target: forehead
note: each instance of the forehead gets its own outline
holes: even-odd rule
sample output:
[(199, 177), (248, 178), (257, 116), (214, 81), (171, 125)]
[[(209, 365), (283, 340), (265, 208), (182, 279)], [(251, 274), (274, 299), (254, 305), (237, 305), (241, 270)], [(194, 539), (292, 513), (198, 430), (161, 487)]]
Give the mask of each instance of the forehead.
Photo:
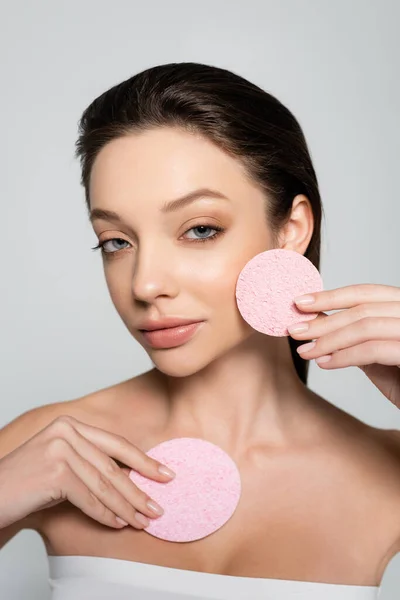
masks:
[(168, 198), (180, 197), (194, 188), (209, 187), (219, 189), (223, 194), (230, 196), (246, 190), (250, 184), (243, 167), (239, 160), (232, 157), (202, 135), (175, 128), (159, 127), (139, 133), (129, 134), (107, 143), (100, 151), (93, 164), (89, 185), (89, 190), (92, 207), (112, 201), (138, 198), (142, 200), (151, 197), (158, 198), (162, 203)]

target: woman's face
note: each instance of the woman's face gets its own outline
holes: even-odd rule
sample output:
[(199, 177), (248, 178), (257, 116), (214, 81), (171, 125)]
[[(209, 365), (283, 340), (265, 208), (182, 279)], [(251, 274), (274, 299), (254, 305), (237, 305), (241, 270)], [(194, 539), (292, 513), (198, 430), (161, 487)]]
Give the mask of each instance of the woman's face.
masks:
[[(164, 127), (112, 140), (100, 151), (93, 165), (90, 182), (91, 211), (98, 209), (118, 213), (119, 220), (104, 217), (92, 219), (95, 232), (104, 249), (103, 262), (107, 284), (116, 309), (129, 331), (145, 349), (155, 366), (162, 372), (175, 376), (184, 376), (198, 371), (257, 332), (243, 320), (237, 307), (235, 293), (236, 283), (241, 270), (253, 256), (272, 247), (272, 237), (266, 223), (264, 194), (247, 179), (240, 164), (202, 136), (177, 129)], [(190, 340), (171, 348), (155, 349), (146, 342), (139, 330), (147, 319), (161, 319), (170, 316), (205, 321)], [(165, 204), (196, 190), (205, 188), (216, 191), (227, 198), (216, 198), (207, 193), (190, 203), (168, 212), (162, 210)]]

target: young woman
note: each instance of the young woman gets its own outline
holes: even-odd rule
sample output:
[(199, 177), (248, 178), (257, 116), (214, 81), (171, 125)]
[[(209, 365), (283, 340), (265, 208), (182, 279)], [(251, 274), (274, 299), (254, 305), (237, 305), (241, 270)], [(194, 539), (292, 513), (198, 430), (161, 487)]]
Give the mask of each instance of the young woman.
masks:
[[(315, 293), (314, 304), (297, 304), (301, 310), (321, 313), (305, 330), (280, 338), (259, 334), (242, 319), (236, 303), (235, 288), (239, 272), (254, 255), (276, 247), (299, 252), (319, 268), (322, 207), (317, 180), (301, 128), (292, 114), (274, 97), (231, 71), (195, 63), (172, 63), (148, 69), (111, 88), (92, 102), (82, 115), (77, 146), (88, 211), (101, 251), (107, 284), (114, 306), (132, 336), (148, 353), (155, 368), (139, 376), (81, 398), (36, 408), (18, 417), (0, 432), (0, 536), (2, 545), (23, 528), (35, 529), (42, 537), (48, 551), (53, 599), (124, 598), (184, 598), (317, 598), (364, 600), (377, 598), (383, 571), (400, 547), (400, 432), (370, 427), (307, 388), (308, 360), (326, 357), (320, 368), (360, 367), (386, 399), (400, 407), (400, 288), (380, 285), (357, 285)], [(233, 517), (215, 533), (192, 543), (171, 543), (146, 533), (143, 518), (158, 518), (145, 502), (152, 500), (127, 477), (130, 467), (166, 485), (170, 478), (157, 472), (158, 463), (145, 453), (159, 442), (178, 437), (196, 437), (215, 443), (233, 458), (241, 474), (242, 496)], [(143, 331), (170, 327), (169, 334)], [(316, 340), (314, 348), (305, 349), (306, 340)]]

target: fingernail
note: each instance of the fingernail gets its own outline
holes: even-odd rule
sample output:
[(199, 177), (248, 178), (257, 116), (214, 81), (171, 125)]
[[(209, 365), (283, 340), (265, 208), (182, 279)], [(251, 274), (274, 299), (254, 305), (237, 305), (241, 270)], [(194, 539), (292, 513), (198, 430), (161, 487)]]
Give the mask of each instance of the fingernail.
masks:
[(329, 361), (331, 359), (332, 355), (324, 355), (320, 357), (314, 360), (318, 364), (325, 363)]
[(146, 527), (148, 527), (150, 523), (149, 519), (145, 516), (140, 513), (137, 513), (136, 515), (136, 519)]
[(303, 295), (305, 296), (300, 296), (294, 299), (294, 301), (296, 304), (305, 305), (312, 304), (315, 300), (314, 296), (310, 295)]
[(303, 332), (308, 330), (309, 329), (309, 325), (305, 323), (306, 324), (296, 324), (289, 327), (288, 326), (288, 330), (290, 334)]
[(172, 470), (165, 466), (160, 466), (158, 469), (160, 473), (167, 476), (172, 478), (176, 475)]
[(306, 352), (310, 350), (315, 347), (316, 343), (317, 342), (309, 342), (311, 343), (304, 344), (300, 346), (297, 348), (297, 352), (300, 353)]
[(127, 526), (128, 524), (127, 522), (117, 516), (116, 517), (116, 521), (122, 525)]
[(162, 515), (164, 512), (164, 511), (161, 506), (160, 506), (154, 501), (148, 501), (147, 504), (148, 508), (152, 511), (158, 515)]

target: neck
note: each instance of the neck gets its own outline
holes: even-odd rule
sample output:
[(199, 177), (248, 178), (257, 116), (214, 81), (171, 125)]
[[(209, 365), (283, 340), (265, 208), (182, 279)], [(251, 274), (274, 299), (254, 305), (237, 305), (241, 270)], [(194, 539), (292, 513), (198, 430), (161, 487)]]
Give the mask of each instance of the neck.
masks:
[(313, 409), (313, 394), (299, 379), (292, 360), (288, 338), (271, 338), (257, 332), (240, 345), (219, 357), (197, 372), (183, 377), (173, 377), (158, 371), (167, 399), (165, 429), (183, 437), (201, 437), (222, 447), (233, 456), (243, 455), (253, 447), (288, 446), (300, 435), (301, 425)]

